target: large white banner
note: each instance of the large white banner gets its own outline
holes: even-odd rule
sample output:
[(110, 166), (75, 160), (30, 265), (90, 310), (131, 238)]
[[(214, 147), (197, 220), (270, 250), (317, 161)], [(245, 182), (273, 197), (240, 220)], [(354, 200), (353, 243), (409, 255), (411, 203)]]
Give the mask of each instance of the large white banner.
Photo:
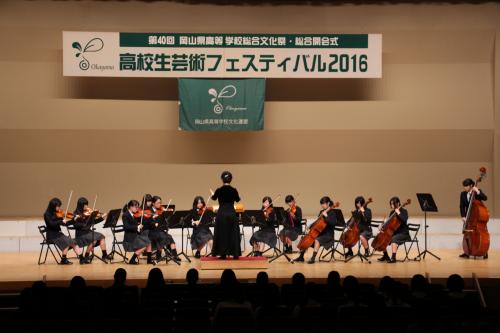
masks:
[(197, 33), (138, 33), (116, 32), (83, 32), (63, 31), (63, 76), (142, 77), (236, 78), (382, 78), (382, 34), (235, 34)]

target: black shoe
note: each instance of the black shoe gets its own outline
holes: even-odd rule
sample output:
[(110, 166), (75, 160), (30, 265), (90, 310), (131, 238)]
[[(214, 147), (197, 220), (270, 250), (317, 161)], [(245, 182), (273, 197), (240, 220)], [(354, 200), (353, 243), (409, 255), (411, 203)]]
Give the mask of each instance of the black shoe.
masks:
[(287, 254), (292, 254), (293, 252), (292, 246), (286, 246), (284, 252)]
[(80, 255), (79, 262), (81, 265), (90, 264), (90, 259), (89, 257), (85, 257), (81, 256)]
[(392, 258), (388, 260), (387, 259), (387, 263), (388, 263), (392, 264), (397, 262), (396, 258)]
[(254, 257), (262, 257), (262, 253), (259, 251), (255, 251), (254, 253)]
[(60, 262), (59, 264), (62, 265), (71, 265), (74, 264), (65, 257), (63, 257)]
[(129, 259), (128, 264), (133, 265), (139, 265), (139, 261), (138, 260), (137, 255), (134, 254), (130, 260)]
[(458, 256), (461, 258), (469, 259), (469, 255), (468, 255), (464, 253), (463, 252), (462, 254)]
[(196, 251), (195, 255), (193, 256), (198, 259), (201, 258), (201, 254), (200, 251)]
[(295, 259), (293, 259), (293, 262), (304, 262), (304, 257), (302, 256), (300, 256)]
[(383, 257), (376, 259), (380, 262), (390, 261), (391, 260), (389, 256), (385, 255), (381, 256)]
[(224, 260), (226, 259), (226, 255), (221, 255), (219, 258), (219, 259)]
[(239, 256), (233, 256), (233, 260), (239, 260)]
[(488, 253), (486, 253), (483, 257), (483, 259), (488, 259)]
[(355, 255), (354, 254), (352, 250), (353, 249), (349, 249), (346, 253), (345, 255), (346, 259), (347, 257), (351, 257)]
[(309, 264), (314, 264), (315, 262), (315, 257), (314, 256), (310, 258), (307, 262)]

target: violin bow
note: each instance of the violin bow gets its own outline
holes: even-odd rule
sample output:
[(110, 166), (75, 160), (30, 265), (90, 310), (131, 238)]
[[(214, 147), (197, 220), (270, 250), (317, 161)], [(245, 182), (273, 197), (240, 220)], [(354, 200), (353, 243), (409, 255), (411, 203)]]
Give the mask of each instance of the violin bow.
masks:
[[(66, 225), (66, 222), (65, 222), (68, 211), (70, 204), (71, 199), (73, 194), (73, 190), (70, 190), (69, 196), (66, 209), (64, 212), (63, 220), (65, 225)], [(68, 227), (67, 230), (68, 236), (70, 236), (71, 237)]]

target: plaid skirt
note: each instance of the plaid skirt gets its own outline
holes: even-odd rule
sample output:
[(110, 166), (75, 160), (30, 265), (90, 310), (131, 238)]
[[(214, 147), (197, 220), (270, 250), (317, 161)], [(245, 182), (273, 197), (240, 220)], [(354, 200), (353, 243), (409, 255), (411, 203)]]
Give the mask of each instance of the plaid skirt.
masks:
[(292, 241), (294, 241), (298, 238), (299, 234), (296, 229), (290, 228), (285, 228), (280, 231), (279, 234), (280, 239), (287, 238), (288, 238)]
[(76, 243), (81, 247), (87, 246), (91, 244), (93, 240), (95, 244), (97, 242), (98, 242), (105, 238), (106, 237), (102, 234), (98, 232), (94, 232), (93, 236), (91, 231), (87, 233), (81, 236), (76, 237)]
[(255, 232), (251, 238), (250, 240), (250, 244), (254, 244), (256, 242), (261, 242), (266, 244), (272, 248), (276, 247), (277, 239), (277, 237), (274, 231), (274, 230), (269, 231), (267, 230), (260, 230), (256, 232)]
[(50, 239), (47, 239), (47, 242), (50, 243), (54, 244), (62, 251), (67, 248), (76, 244), (75, 240), (65, 235), (61, 232), (55, 237)]
[(123, 243), (125, 251), (130, 252), (134, 252), (145, 247), (146, 247), (151, 244), (151, 242), (148, 235), (149, 234), (149, 230), (145, 230), (138, 234), (137, 234), (132, 242), (125, 242)]

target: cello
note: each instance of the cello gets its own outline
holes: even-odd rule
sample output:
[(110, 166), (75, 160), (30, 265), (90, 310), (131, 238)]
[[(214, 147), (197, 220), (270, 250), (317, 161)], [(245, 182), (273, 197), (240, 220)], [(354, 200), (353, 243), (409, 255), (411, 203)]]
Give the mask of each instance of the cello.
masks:
[[(390, 243), (391, 240), (394, 233), (399, 227), (401, 223), (395, 210), (383, 224), (380, 229), (380, 231), (375, 237), (372, 243), (372, 248), (377, 251), (384, 251)], [(400, 209), (412, 203), (410, 198), (405, 203), (399, 206)]]
[(301, 240), (297, 246), (299, 250), (304, 251), (313, 245), (315, 240), (327, 226), (327, 222), (322, 214), (339, 207), (340, 203), (336, 202), (335, 204), (330, 206), (323, 211), (321, 213), (317, 220), (310, 226), (309, 231)]
[[(482, 201), (476, 199), (476, 192), (472, 190), (466, 217), (463, 226), (463, 250), (466, 255), (477, 257), (476, 256), (485, 257), (488, 251), (490, 244), (490, 236), (487, 228), (487, 224), (489, 220), (489, 213), (487, 208)], [(479, 176), (476, 180), (476, 187), (486, 175), (486, 167), (481, 167)]]
[[(352, 247), (357, 244), (360, 239), (359, 225), (360, 219), (359, 215), (355, 216), (355, 211), (352, 216), (348, 222), (344, 231), (341, 236), (339, 240), (343, 246), (343, 247), (348, 248)], [(364, 203), (363, 208), (366, 208), (369, 203), (373, 202), (372, 198), (368, 198), (368, 200)]]

